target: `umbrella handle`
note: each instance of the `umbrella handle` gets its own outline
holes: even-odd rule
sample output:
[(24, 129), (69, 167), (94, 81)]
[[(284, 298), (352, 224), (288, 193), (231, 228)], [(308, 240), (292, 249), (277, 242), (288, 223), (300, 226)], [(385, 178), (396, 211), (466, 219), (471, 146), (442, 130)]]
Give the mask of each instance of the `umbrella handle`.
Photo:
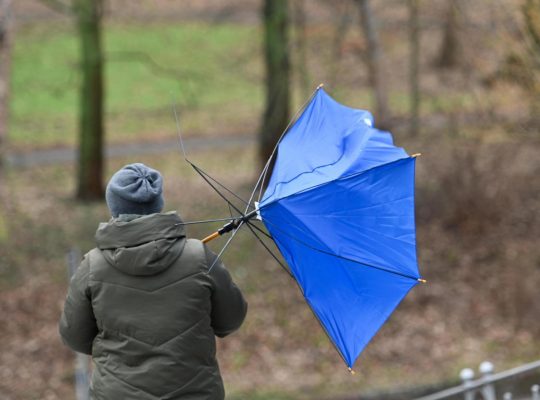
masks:
[(203, 239), (202, 238), (202, 243), (206, 243), (220, 236), (219, 230), (207, 236)]
[(242, 219), (238, 220), (233, 220), (223, 226), (222, 228), (215, 232), (209, 235), (203, 239), (202, 240), (203, 243), (206, 243), (224, 234), (225, 233), (229, 232), (238, 227), (242, 221)]
[(239, 227), (241, 223), (246, 222), (258, 215), (258, 209), (257, 209), (245, 215), (240, 218), (231, 220), (229, 223), (225, 224), (222, 228), (215, 232), (205, 237), (201, 242), (206, 243), (218, 237)]

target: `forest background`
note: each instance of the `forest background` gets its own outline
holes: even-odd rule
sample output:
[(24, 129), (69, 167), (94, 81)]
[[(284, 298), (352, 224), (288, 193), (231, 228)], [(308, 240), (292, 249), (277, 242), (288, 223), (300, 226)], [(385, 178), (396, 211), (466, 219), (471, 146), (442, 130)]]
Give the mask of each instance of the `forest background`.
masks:
[[(417, 228), (420, 269), (429, 282), (413, 290), (357, 361), (355, 376), (350, 375), (303, 300), (295, 284), (249, 234), (241, 234), (224, 259), (249, 302), (250, 310), (243, 329), (219, 343), (218, 355), (229, 399), (342, 399), (452, 382), (461, 368), (489, 359), (501, 369), (540, 358), (540, 303), (538, 299), (540, 271), (540, 0), (386, 0), (194, 1), (128, 0), (1, 0), (0, 5), (0, 197), (0, 397), (4, 399), (73, 399), (73, 354), (59, 342), (57, 322), (67, 288), (66, 253), (71, 249), (91, 250), (97, 222), (110, 218), (102, 197), (104, 181), (124, 164), (140, 161), (159, 169), (165, 177), (166, 208), (177, 209), (188, 220), (226, 216), (229, 210), (185, 163), (178, 148), (172, 105), (176, 101), (190, 158), (237, 192), (246, 195), (254, 183), (263, 158), (292, 117), (320, 83), (337, 100), (352, 107), (372, 110), (377, 126), (392, 131), (396, 144), (422, 156), (417, 163)], [(189, 230), (191, 236), (202, 238), (216, 227), (200, 225)]]

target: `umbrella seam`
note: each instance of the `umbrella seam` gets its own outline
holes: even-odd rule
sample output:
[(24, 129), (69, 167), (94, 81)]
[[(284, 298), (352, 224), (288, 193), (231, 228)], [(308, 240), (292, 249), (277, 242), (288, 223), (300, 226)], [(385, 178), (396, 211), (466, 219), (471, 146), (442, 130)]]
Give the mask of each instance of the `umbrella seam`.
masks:
[[(299, 191), (286, 196), (275, 199), (268, 203), (259, 205), (259, 210), (263, 208), (273, 204), (281, 200), (318, 188), (337, 181), (349, 179), (363, 174), (371, 171), (377, 168), (380, 168), (405, 160), (415, 159), (416, 158), (408, 156), (408, 157), (401, 158), (384, 164), (378, 165), (368, 169), (348, 175), (339, 177), (326, 182), (303, 189)], [(332, 164), (321, 166), (322, 167), (327, 166)], [(264, 203), (264, 198), (263, 200), (261, 203)], [(290, 183), (288, 182), (282, 182), (285, 183)], [(268, 196), (267, 198), (272, 197)], [(320, 167), (314, 168), (316, 169)]]
[(390, 273), (397, 275), (417, 281), (420, 278), (410, 275), (404, 274), (381, 267), (366, 263), (346, 257), (338, 255), (322, 249), (317, 248), (288, 233), (281, 229), (275, 224), (265, 219), (263, 222), (268, 223), (287, 236), (301, 244), (313, 250), (324, 254), (355, 263), (361, 265), (373, 268)]

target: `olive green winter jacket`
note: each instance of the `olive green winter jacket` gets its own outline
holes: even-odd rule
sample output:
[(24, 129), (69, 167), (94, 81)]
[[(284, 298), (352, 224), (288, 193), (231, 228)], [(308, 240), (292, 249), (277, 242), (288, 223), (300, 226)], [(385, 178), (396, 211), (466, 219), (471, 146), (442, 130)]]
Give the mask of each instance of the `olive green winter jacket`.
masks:
[(216, 359), (215, 336), (224, 337), (241, 326), (248, 306), (224, 266), (218, 261), (208, 274), (208, 268), (216, 258), (199, 240), (186, 239), (184, 227), (177, 213), (162, 213), (143, 216), (127, 221), (116, 219), (100, 225), (96, 234), (97, 247), (86, 255), (71, 281), (60, 323), (60, 333), (64, 342), (75, 351), (92, 355), (94, 366), (90, 396), (95, 400), (224, 399), (224, 389)]

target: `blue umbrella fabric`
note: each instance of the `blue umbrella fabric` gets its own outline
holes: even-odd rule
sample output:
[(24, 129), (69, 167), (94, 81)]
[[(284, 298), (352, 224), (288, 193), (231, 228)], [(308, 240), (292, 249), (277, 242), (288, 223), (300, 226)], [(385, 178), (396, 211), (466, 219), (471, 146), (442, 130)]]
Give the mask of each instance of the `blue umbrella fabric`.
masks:
[(349, 108), (337, 102), (319, 88), (301, 115), (279, 143), (276, 161), (267, 187), (259, 204), (260, 216), (289, 266), (309, 305), (348, 366), (352, 368), (358, 356), (405, 296), (421, 279), (417, 265), (414, 208), (414, 189), (415, 157), (411, 157), (401, 148), (394, 146), (391, 134), (374, 128), (372, 115), (366, 111)]

